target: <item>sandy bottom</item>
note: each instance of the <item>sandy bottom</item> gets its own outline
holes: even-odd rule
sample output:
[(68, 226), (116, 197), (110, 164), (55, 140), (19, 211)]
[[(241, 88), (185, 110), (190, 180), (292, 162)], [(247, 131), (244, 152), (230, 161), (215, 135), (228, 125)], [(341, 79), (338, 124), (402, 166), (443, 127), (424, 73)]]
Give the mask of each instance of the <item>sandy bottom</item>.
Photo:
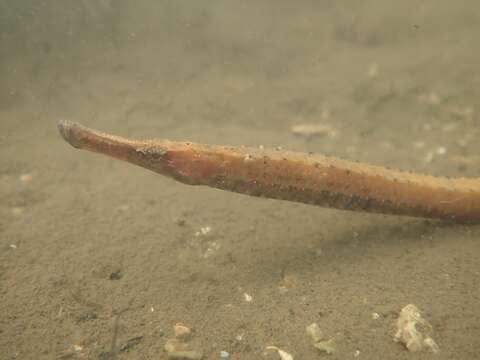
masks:
[[(173, 337), (173, 326), (179, 322), (192, 329), (190, 347), (203, 352), (205, 360), (229, 355), (229, 359), (279, 359), (277, 352), (264, 353), (267, 346), (276, 346), (298, 359), (416, 359), (434, 356), (427, 351), (415, 356), (393, 340), (397, 315), (406, 304), (415, 304), (432, 326), (434, 338), (440, 349), (435, 359), (480, 359), (480, 227), (453, 226), (432, 221), (346, 212), (244, 196), (211, 189), (183, 185), (131, 165), (73, 149), (63, 142), (56, 130), (56, 121), (67, 118), (104, 131), (132, 137), (160, 137), (209, 143), (277, 147), (317, 152), (410, 170), (453, 176), (480, 176), (479, 120), (480, 78), (479, 19), (470, 10), (451, 8), (448, 2), (430, 1), (413, 11), (405, 4), (377, 9), (377, 1), (366, 1), (364, 6), (341, 7), (304, 3), (293, 8), (288, 2), (262, 3), (257, 10), (245, 5), (226, 6), (216, 2), (215, 9), (177, 9), (168, 1), (110, 13), (105, 1), (100, 9), (71, 9), (68, 16), (42, 21), (42, 17), (66, 10), (39, 9), (33, 18), (24, 10), (3, 8), (2, 54), (0, 96), (0, 359), (166, 359), (165, 342)], [(327, 340), (334, 339), (336, 352), (330, 356), (315, 349), (304, 328), (316, 321)], [(311, 137), (293, 134), (290, 126), (310, 123), (326, 125), (335, 132)]]

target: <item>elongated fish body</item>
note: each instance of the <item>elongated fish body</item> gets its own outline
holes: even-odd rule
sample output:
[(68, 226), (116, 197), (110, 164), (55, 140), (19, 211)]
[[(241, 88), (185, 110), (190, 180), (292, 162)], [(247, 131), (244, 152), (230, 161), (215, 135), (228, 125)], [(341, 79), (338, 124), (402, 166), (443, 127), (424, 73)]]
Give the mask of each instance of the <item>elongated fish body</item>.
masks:
[(280, 150), (273, 150), (244, 147), (222, 146), (163, 140), (134, 140), (106, 134), (69, 121), (62, 121), (57, 124), (62, 137), (74, 147), (100, 153), (135, 164), (189, 185), (202, 185), (253, 196), (292, 201), (339, 209), (440, 219), (466, 223), (480, 223), (480, 179), (450, 179), (389, 169), (377, 166), (313, 154)]

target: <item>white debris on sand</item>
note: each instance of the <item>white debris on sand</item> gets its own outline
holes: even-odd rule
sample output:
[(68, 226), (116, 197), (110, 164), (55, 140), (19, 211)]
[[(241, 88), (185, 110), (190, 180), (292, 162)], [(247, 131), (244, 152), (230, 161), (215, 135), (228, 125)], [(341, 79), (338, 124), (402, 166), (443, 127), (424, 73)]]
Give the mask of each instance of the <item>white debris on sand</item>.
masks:
[(222, 359), (226, 359), (230, 357), (230, 355), (227, 351), (223, 350), (221, 351), (220, 352), (220, 358)]
[(211, 230), (212, 230), (210, 226), (204, 226), (206, 227), (201, 227), (200, 231), (195, 232), (194, 236), (204, 236), (211, 232)]
[(432, 327), (422, 316), (418, 308), (414, 304), (409, 304), (402, 309), (397, 320), (397, 331), (394, 338), (394, 341), (403, 343), (409, 351), (414, 352), (420, 351), (424, 349), (430, 349), (433, 353), (437, 353), (439, 351), (439, 347), (431, 337)]
[(214, 241), (208, 241), (207, 243), (207, 247), (203, 254), (203, 257), (206, 258), (210, 257), (216, 254), (216, 253), (221, 247), (221, 246), (218, 242)]
[(324, 340), (324, 335), (317, 323), (312, 323), (306, 327), (306, 331), (307, 335), (311, 338), (313, 346), (317, 349), (327, 354), (332, 354), (336, 351), (336, 347), (334, 339)]
[(251, 302), (253, 301), (253, 297), (247, 293), (244, 293), (243, 295), (246, 302)]
[(307, 333), (314, 343), (321, 341), (323, 338), (323, 333), (317, 323), (312, 323), (306, 327), (306, 331)]
[[(215, 256), (221, 247), (221, 243), (211, 238), (212, 227), (207, 225), (200, 228), (200, 230), (194, 233), (194, 238), (190, 242), (190, 246), (199, 250), (199, 256), (205, 259)], [(184, 221), (181, 226), (185, 225)]]
[(266, 350), (270, 351), (271, 350), (277, 351), (278, 354), (281, 360), (293, 360), (294, 358), (292, 355), (281, 349), (275, 346), (268, 346), (267, 345)]
[(447, 153), (447, 151), (446, 147), (442, 146), (438, 146), (436, 149), (436, 154), (439, 155), (443, 155)]
[(335, 340), (333, 339), (328, 339), (330, 340), (321, 341), (314, 343), (314, 347), (323, 352), (330, 355), (336, 352), (336, 347)]

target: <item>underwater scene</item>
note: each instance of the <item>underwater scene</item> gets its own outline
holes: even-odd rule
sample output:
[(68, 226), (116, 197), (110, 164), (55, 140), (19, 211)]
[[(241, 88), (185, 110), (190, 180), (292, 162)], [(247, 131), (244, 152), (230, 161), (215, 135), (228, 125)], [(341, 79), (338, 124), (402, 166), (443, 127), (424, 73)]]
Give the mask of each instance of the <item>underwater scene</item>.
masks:
[(0, 360), (27, 359), (93, 359), (97, 360), (150, 359), (292, 360), (351, 359), (480, 359), (480, 25), (480, 3), (470, 0), (381, 1), (273, 0), (250, 1), (114, 0), (0, 0)]

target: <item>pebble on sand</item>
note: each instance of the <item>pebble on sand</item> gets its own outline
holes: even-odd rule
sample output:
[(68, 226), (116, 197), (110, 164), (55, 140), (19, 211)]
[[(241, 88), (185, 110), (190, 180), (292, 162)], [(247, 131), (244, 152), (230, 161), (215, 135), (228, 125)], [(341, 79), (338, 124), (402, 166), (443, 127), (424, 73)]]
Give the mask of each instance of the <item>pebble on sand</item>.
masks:
[(177, 323), (174, 327), (174, 338), (168, 339), (164, 347), (165, 351), (167, 352), (168, 358), (173, 359), (178, 359), (199, 360), (203, 358), (203, 353), (195, 348), (196, 346), (190, 342), (191, 329), (181, 323)]

